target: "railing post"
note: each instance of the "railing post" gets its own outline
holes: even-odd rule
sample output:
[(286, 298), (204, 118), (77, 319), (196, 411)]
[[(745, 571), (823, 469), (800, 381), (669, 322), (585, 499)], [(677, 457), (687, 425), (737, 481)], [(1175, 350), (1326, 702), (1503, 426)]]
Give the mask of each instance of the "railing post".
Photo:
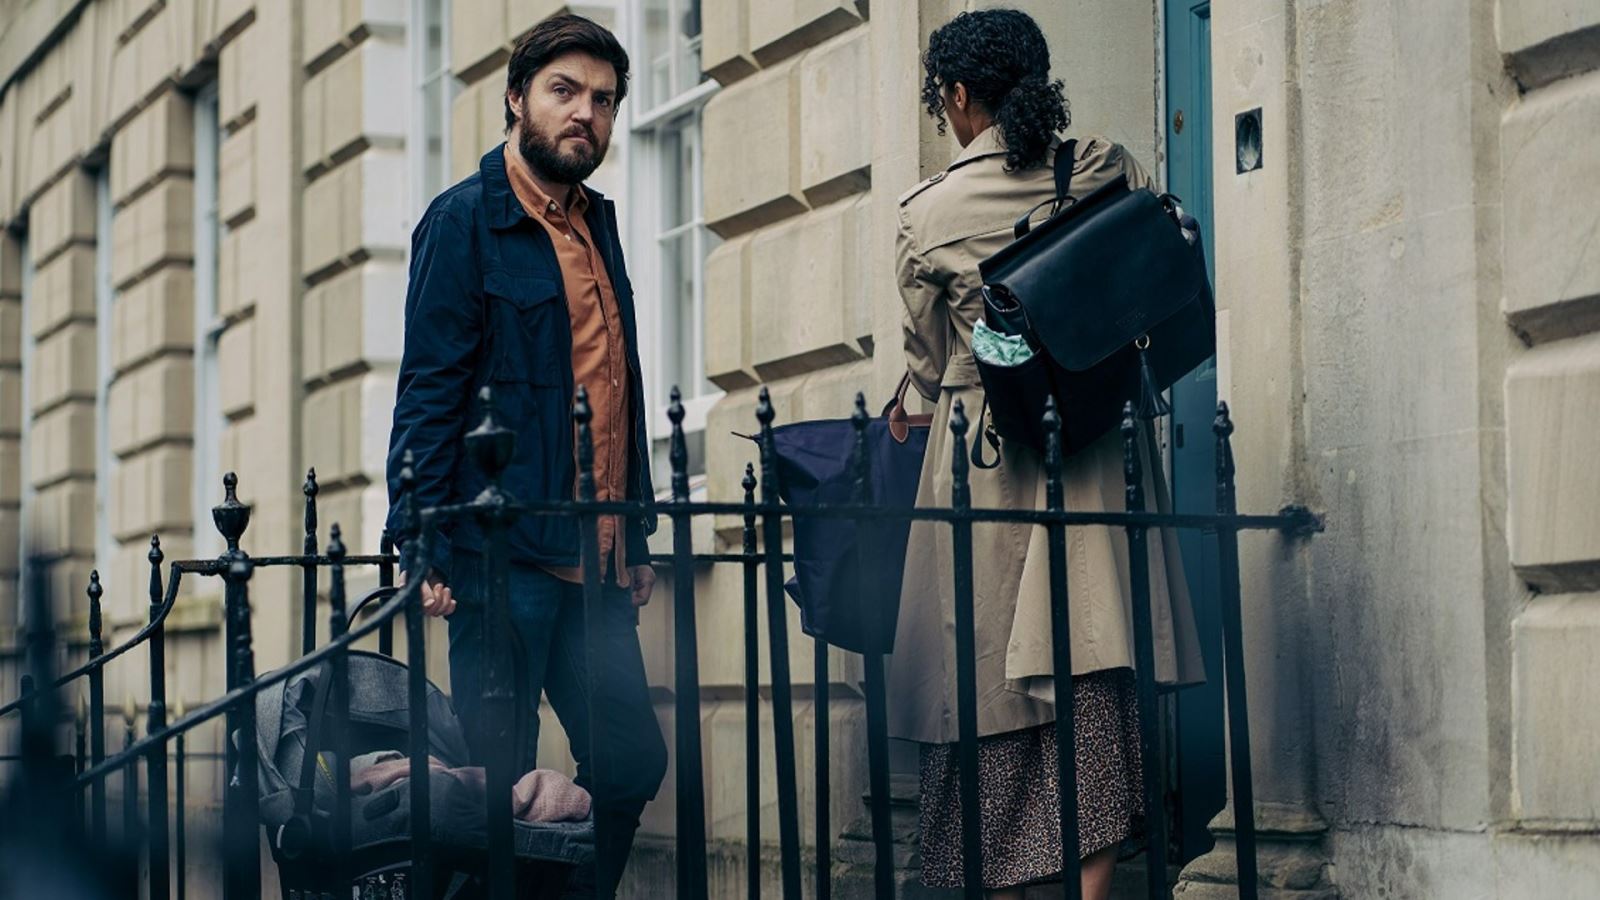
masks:
[(787, 603), (783, 583), (783, 553), (782, 514), (778, 509), (779, 497), (776, 450), (772, 430), (775, 413), (768, 390), (764, 385), (760, 390), (756, 413), (760, 428), (761, 488), (764, 513), (763, 547), (766, 559), (767, 609), (769, 625), (769, 662), (771, 678), (782, 879), (783, 900), (799, 900), (802, 887), (793, 712), (787, 629)]
[(1235, 476), (1236, 470), (1231, 443), (1234, 426), (1226, 402), (1220, 402), (1213, 427), (1216, 443), (1217, 514), (1224, 519), (1218, 526), (1220, 601), (1224, 643), (1225, 684), (1229, 730), (1229, 750), (1233, 788), (1233, 809), (1235, 825), (1235, 849), (1240, 900), (1256, 900), (1258, 887), (1251, 756), (1248, 725), (1248, 712), (1242, 643), (1242, 616), (1238, 551), (1238, 529), (1229, 522), (1237, 513)]
[[(674, 559), (673, 590), (675, 661), (677, 816), (677, 896), (689, 900), (704, 900), (707, 896), (707, 875), (703, 768), (695, 597), (695, 569), (693, 557), (691, 515), (681, 509), (689, 500), (688, 453), (682, 424), (685, 413), (678, 387), (672, 388), (668, 416), (671, 423), (670, 452)], [(591, 743), (591, 754), (598, 754), (602, 749)]]
[(19, 700), (23, 702), (19, 710), (20, 724), (25, 741), (23, 756), (26, 758), (29, 748), (26, 743), (26, 739), (32, 737), (36, 732), (37, 713), (34, 707), (37, 699), (35, 695), (35, 677), (31, 674), (23, 674), (20, 679), (19, 686)]
[[(80, 775), (86, 770), (88, 761), (87, 740), (87, 702), (80, 693), (78, 703), (74, 711), (74, 730), (75, 734), (74, 751), (74, 776)], [(86, 792), (81, 785), (74, 789), (74, 797), (76, 817), (75, 821), (78, 828), (83, 828), (87, 822)]]
[(813, 892), (817, 900), (831, 900), (831, 832), (830, 809), (831, 792), (829, 751), (830, 739), (830, 701), (829, 694), (830, 680), (828, 643), (820, 638), (812, 638), (813, 658), (814, 724), (813, 743), (815, 878)]
[[(1055, 725), (1063, 870), (1063, 895), (1070, 900), (1079, 900), (1082, 895), (1079, 814), (1076, 760), (1075, 693), (1071, 659), (1071, 636), (1067, 571), (1066, 528), (1063, 523), (1052, 523), (1047, 527), (1052, 619), (1053, 674), (1056, 703)], [(1043, 423), (1046, 440), (1045, 456), (1047, 509), (1053, 513), (1065, 510), (1062, 476), (1061, 423), (1054, 396), (1047, 399)]]
[[(895, 890), (887, 727), (886, 681), (884, 656), (874, 650), (864, 655), (869, 773), (870, 815), (874, 848), (874, 886), (876, 900), (893, 900)], [(867, 441), (867, 429), (870, 423), (864, 395), (858, 393), (852, 419), (854, 434), (853, 466), (854, 478), (853, 501), (861, 507), (871, 502), (871, 464)], [(865, 609), (888, 599), (872, 597), (866, 585), (866, 574), (873, 562), (858, 557), (858, 603)], [(868, 643), (877, 646), (884, 623), (873, 611), (866, 614), (869, 630)], [(858, 519), (856, 524), (858, 539), (868, 522)]]
[[(389, 587), (395, 584), (395, 568), (389, 557), (393, 556), (395, 548), (394, 538), (388, 529), (383, 529), (380, 540), (380, 555), (384, 558), (379, 567), (379, 587)], [(384, 622), (380, 627), (378, 642), (380, 655), (393, 658), (394, 653), (393, 619)]]
[(967, 433), (969, 426), (962, 401), (957, 398), (952, 411), (949, 426), (953, 436), (952, 479), (952, 508), (957, 514), (952, 523), (954, 565), (954, 610), (957, 665), (958, 747), (962, 830), (964, 895), (970, 900), (981, 900), (983, 893), (978, 736), (977, 732), (976, 641), (972, 562), (971, 494), (968, 479)]
[(573, 413), (576, 428), (577, 494), (579, 505), (580, 560), (584, 617), (584, 655), (587, 675), (585, 701), (590, 711), (587, 740), (590, 749), (591, 789), (593, 797), (596, 850), (594, 875), (597, 894), (603, 896), (613, 877), (619, 877), (624, 861), (613, 859), (607, 818), (597, 813), (606, 802), (612, 781), (611, 756), (603, 751), (595, 714), (599, 696), (599, 660), (596, 650), (595, 635), (604, 614), (601, 589), (602, 567), (599, 550), (598, 516), (586, 507), (597, 501), (597, 486), (594, 476), (594, 450), (591, 424), (593, 416), (585, 385), (577, 385)]
[[(1126, 528), (1128, 542), (1138, 710), (1139, 714), (1147, 847), (1147, 889), (1150, 900), (1164, 900), (1168, 895), (1166, 880), (1167, 838), (1162, 782), (1163, 770), (1159, 753), (1159, 725), (1149, 578), (1149, 556), (1146, 526), (1131, 525)], [(1131, 404), (1125, 405), (1121, 428), (1127, 512), (1145, 512), (1139, 426)]]
[[(147, 758), (149, 867), (149, 900), (166, 900), (171, 895), (168, 822), (168, 767), (166, 744), (158, 741), (151, 747)], [(163, 593), (161, 567), (164, 557), (158, 536), (152, 535), (147, 559), (150, 566), (148, 616), (153, 628), (149, 635), (151, 696), (148, 712), (147, 734), (157, 733), (167, 725), (164, 625), (162, 621)]]
[(505, 536), (508, 498), (501, 485), (501, 477), (514, 452), (514, 433), (497, 425), (490, 389), (486, 386), (480, 394), (484, 411), (483, 422), (466, 436), (467, 449), (490, 482), (476, 500), (478, 520), (485, 536), (484, 573), (485, 596), (474, 599), (485, 604), (486, 635), (482, 721), (493, 731), (485, 737), (486, 803), (490, 900), (511, 900), (516, 890), (512, 801), (512, 790), (520, 748), (514, 738), (520, 714), (511, 658), (511, 629)]
[[(186, 768), (187, 764), (186, 733), (181, 732), (175, 737), (174, 758), (174, 821), (173, 825), (174, 843), (175, 895), (176, 900), (186, 900)], [(175, 718), (181, 720), (184, 714), (184, 707), (181, 692), (173, 710)]]
[[(106, 747), (103, 667), (97, 666), (89, 671), (89, 726), (91, 767), (104, 761)], [(102, 614), (101, 599), (103, 592), (97, 570), (91, 572), (87, 593), (89, 600), (89, 656), (92, 661), (104, 653), (102, 630)], [(107, 838), (107, 814), (106, 779), (100, 778), (91, 783), (91, 837), (98, 846), (105, 846)]]
[[(224, 854), (224, 900), (259, 900), (260, 888), (258, 754), (254, 697), (229, 708), (224, 756), (227, 785), (224, 795), (223, 822)], [(238, 543), (249, 523), (251, 507), (237, 500), (237, 476), (231, 471), (224, 476), (225, 496), (223, 503), (213, 508), (213, 520), (228, 544), (220, 559), (225, 587), (226, 632), (229, 691), (245, 687), (255, 680), (248, 584), (253, 571), (253, 563)]]
[[(139, 846), (142, 841), (139, 825), (138, 802), (139, 781), (137, 760), (130, 758), (123, 768), (123, 808), (122, 841), (135, 874), (138, 868)], [(123, 709), (124, 735), (123, 753), (127, 751), (136, 739), (137, 706), (135, 697), (130, 692), (125, 698)]]
[[(331, 690), (333, 725), (330, 744), (334, 757), (335, 802), (333, 824), (333, 849), (341, 895), (350, 891), (349, 881), (352, 873), (348, 863), (352, 842), (351, 823), (349, 654), (347, 648), (331, 658)], [(328, 553), (331, 563), (329, 641), (343, 637), (348, 628), (344, 563), (346, 552), (339, 524), (331, 526)]]
[(317, 500), (319, 489), (314, 466), (308, 469), (302, 490), (304, 495), (304, 532), (302, 554), (306, 559), (302, 566), (303, 571), (302, 594), (302, 654), (309, 654), (316, 648), (318, 576), (318, 568), (316, 564), (318, 519)]
[[(406, 605), (406, 623), (408, 678), (408, 750), (411, 784), (429, 783), (425, 625), (421, 593), (419, 589), (412, 602)], [(398, 501), (401, 521), (405, 529), (401, 570), (417, 582), (426, 577), (431, 563), (415, 500), (415, 477), (412, 452), (407, 448), (403, 454)], [(410, 794), (412, 861), (410, 873), (410, 900), (433, 900), (433, 871), (430, 828), (418, 824), (431, 822), (431, 792), (412, 790)]]
[(753, 464), (747, 463), (742, 483), (744, 510), (742, 531), (744, 562), (744, 659), (746, 779), (747, 900), (759, 900), (761, 883), (760, 725), (759, 651), (758, 628), (759, 562), (757, 556), (757, 533), (755, 509), (755, 492), (757, 485)]

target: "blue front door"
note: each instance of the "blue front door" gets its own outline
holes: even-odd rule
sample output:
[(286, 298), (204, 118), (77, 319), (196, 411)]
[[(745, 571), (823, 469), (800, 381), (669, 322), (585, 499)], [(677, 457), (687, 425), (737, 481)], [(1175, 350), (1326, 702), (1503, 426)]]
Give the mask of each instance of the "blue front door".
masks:
[[(1214, 542), (1200, 532), (1180, 531), (1180, 543), (1206, 666), (1206, 684), (1176, 693), (1174, 700), (1177, 736), (1172, 796), (1175, 802), (1180, 860), (1185, 862), (1209, 850), (1212, 844), (1206, 825), (1226, 803), (1221, 635), (1216, 593), (1217, 573)], [(1212, 185), (1210, 35), (1209, 0), (1166, 0), (1167, 188), (1201, 224), (1207, 259), (1214, 276)], [(1212, 512), (1215, 508), (1214, 446), (1210, 429), (1217, 397), (1214, 358), (1173, 386), (1172, 451), (1174, 504), (1179, 512)]]

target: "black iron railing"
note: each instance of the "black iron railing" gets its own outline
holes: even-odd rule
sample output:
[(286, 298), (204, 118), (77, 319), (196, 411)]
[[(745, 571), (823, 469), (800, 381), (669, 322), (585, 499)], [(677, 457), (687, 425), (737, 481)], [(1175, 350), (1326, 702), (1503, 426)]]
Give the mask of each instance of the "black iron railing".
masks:
[[(773, 408), (764, 388), (758, 405), (760, 476), (747, 464), (741, 503), (690, 501), (682, 406), (674, 390), (671, 412), (671, 499), (660, 503), (596, 501), (589, 405), (581, 387), (574, 406), (579, 469), (575, 500), (519, 503), (500, 483), (514, 452), (512, 433), (498, 424), (485, 389), (485, 420), (465, 436), (469, 458), (487, 474), (489, 487), (470, 502), (429, 509), (415, 509), (409, 455), (401, 481), (402, 554), (396, 557), (388, 534), (378, 556), (348, 556), (335, 523), (325, 553), (318, 553), (315, 472), (305, 481), (305, 533), (301, 555), (253, 558), (240, 547), (251, 516), (230, 473), (214, 520), (228, 547), (217, 559), (173, 562), (163, 588), (159, 539), (150, 542), (149, 625), (109, 652), (102, 644), (99, 576), (90, 574), (89, 661), (52, 679), (38, 649), (21, 697), (0, 710), (23, 715), (23, 763), (50, 766), (56, 703), (63, 688), (87, 683), (87, 728), (78, 732), (75, 773), (66, 783), (83, 829), (94, 842), (107, 840), (106, 790), (111, 778), (122, 778), (126, 837), (136, 838), (147, 861), (144, 894), (153, 900), (185, 896), (185, 838), (185, 736), (203, 724), (225, 719), (223, 830), (224, 898), (257, 900), (261, 890), (256, 696), (264, 689), (326, 664), (331, 674), (335, 800), (329, 840), (340, 871), (327, 873), (333, 895), (346, 895), (357, 872), (350, 867), (349, 693), (344, 689), (353, 644), (377, 633), (381, 655), (393, 654), (393, 622), (404, 616), (408, 669), (409, 767), (412, 784), (428, 784), (427, 653), (419, 579), (396, 587), (393, 571), (428, 572), (434, 527), (473, 518), (483, 531), (487, 627), (482, 719), (501, 732), (486, 739), (487, 849), (477, 860), (492, 899), (517, 896), (511, 801), (518, 745), (509, 731), (531, 699), (518, 696), (509, 623), (506, 532), (522, 516), (576, 516), (580, 525), (586, 624), (598, 621), (601, 598), (600, 515), (665, 515), (673, 529), (672, 553), (656, 560), (673, 568), (677, 787), (677, 897), (701, 900), (708, 897), (694, 573), (697, 566), (735, 563), (743, 572), (748, 896), (759, 897), (762, 852), (757, 617), (765, 587), (782, 898), (800, 900), (802, 861), (783, 540), (785, 519), (922, 520), (946, 523), (953, 533), (963, 858), (967, 897), (982, 896), (971, 529), (978, 523), (1015, 522), (1045, 527), (1048, 539), (1056, 697), (1072, 697), (1066, 537), (1068, 526), (1122, 528), (1129, 542), (1150, 898), (1168, 897), (1165, 832), (1146, 537), (1150, 528), (1199, 528), (1218, 540), (1226, 686), (1240, 898), (1256, 897), (1255, 841), (1239, 593), (1237, 534), (1248, 529), (1305, 534), (1321, 527), (1314, 515), (1294, 507), (1273, 515), (1241, 515), (1236, 511), (1231, 419), (1222, 405), (1215, 421), (1217, 509), (1209, 515), (1146, 512), (1136, 426), (1130, 410), (1122, 430), (1127, 509), (1122, 513), (1065, 511), (1058, 418), (1052, 408), (1046, 416), (1046, 510), (973, 509), (967, 471), (967, 418), (959, 403), (951, 414), (953, 503), (950, 508), (887, 509), (871, 505), (865, 401), (856, 397), (853, 503), (787, 506), (779, 501)], [(223, 580), (228, 680), (224, 694), (168, 722), (164, 631), (185, 575)], [(262, 567), (300, 567), (304, 655), (283, 669), (256, 675), (249, 580)], [(894, 897), (884, 657), (870, 653), (863, 658), (875, 891), (880, 900)], [(150, 694), (146, 733), (109, 757), (105, 750), (104, 677), (108, 665), (140, 645), (148, 647)], [(815, 897), (831, 896), (828, 646), (817, 640), (814, 654), (816, 721)], [(1065, 897), (1079, 897), (1074, 721), (1071, 715), (1056, 718)], [(414, 898), (429, 897), (441, 860), (428, 828), (413, 828), (403, 869)], [(690, 536), (696, 517), (734, 515), (743, 522), (741, 552), (696, 553)], [(346, 572), (349, 566), (376, 566), (380, 586), (347, 609)], [(328, 571), (328, 641), (316, 646), (321, 571)], [(605, 791), (607, 767), (625, 762), (608, 757), (591, 734), (596, 790)], [(431, 822), (430, 791), (409, 792), (411, 823)], [(598, 869), (613, 873), (626, 861), (609, 857), (601, 835)], [(170, 744), (179, 763), (175, 797), (169, 797)], [(54, 644), (46, 623), (33, 637), (34, 644)], [(137, 767), (147, 770), (140, 814)], [(30, 622), (49, 620), (36, 600)]]

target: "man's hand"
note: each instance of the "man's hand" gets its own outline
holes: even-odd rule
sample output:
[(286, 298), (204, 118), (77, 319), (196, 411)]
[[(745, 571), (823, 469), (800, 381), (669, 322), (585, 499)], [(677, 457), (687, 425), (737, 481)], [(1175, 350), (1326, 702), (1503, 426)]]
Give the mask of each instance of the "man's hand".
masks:
[[(424, 614), (434, 617), (448, 616), (455, 611), (457, 605), (450, 588), (439, 575), (436, 570), (430, 570), (421, 587)], [(405, 572), (400, 572), (401, 585), (408, 584), (409, 580)]]
[(633, 605), (637, 608), (647, 605), (651, 597), (656, 578), (653, 568), (649, 565), (630, 567), (631, 587), (631, 597)]

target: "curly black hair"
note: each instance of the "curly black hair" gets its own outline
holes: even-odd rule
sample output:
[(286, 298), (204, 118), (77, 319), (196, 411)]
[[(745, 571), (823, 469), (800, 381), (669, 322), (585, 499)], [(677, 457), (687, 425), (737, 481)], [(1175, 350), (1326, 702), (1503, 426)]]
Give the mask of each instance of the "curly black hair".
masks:
[(1007, 149), (1006, 172), (1043, 164), (1052, 138), (1070, 125), (1070, 113), (1061, 80), (1051, 80), (1048, 43), (1035, 21), (1024, 12), (1007, 8), (961, 13), (931, 34), (922, 59), (925, 75), (921, 99), (943, 135), (947, 125), (941, 89), (963, 83), (971, 100), (984, 108), (993, 118)]

